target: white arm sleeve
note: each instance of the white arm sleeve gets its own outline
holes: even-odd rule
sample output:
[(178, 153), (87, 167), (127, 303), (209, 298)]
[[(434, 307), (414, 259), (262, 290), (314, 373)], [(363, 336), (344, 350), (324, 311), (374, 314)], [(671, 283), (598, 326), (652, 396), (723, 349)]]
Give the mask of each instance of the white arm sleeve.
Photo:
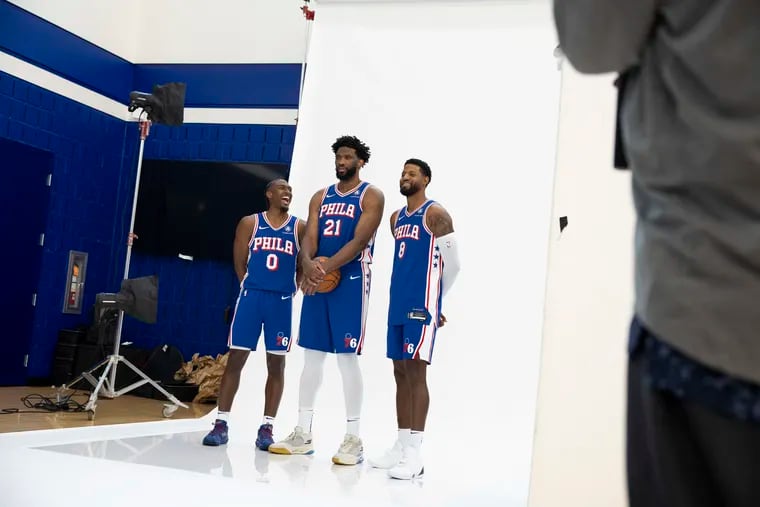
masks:
[(436, 239), (436, 243), (443, 261), (442, 295), (445, 296), (453, 284), (460, 269), (460, 262), (458, 254), (456, 239), (453, 232)]

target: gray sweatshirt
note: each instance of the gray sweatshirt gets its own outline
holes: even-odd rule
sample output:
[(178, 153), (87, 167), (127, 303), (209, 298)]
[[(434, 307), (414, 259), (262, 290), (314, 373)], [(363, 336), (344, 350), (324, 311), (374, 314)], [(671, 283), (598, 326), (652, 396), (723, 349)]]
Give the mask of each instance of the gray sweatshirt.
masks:
[(635, 243), (636, 314), (654, 334), (694, 360), (732, 375), (760, 385), (760, 0), (554, 0), (555, 19), (562, 49), (575, 68), (584, 73), (629, 72), (621, 108), (622, 142), (632, 171), (637, 221)]

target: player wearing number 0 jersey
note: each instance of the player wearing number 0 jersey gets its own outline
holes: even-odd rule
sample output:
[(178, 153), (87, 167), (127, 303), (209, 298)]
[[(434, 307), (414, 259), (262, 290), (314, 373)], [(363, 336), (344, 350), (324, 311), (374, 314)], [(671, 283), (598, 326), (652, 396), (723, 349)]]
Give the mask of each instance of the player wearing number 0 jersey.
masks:
[(279, 179), (268, 183), (266, 195), (269, 204), (268, 211), (244, 217), (237, 228), (233, 252), (236, 273), (240, 282), (240, 289), (228, 338), (229, 356), (221, 384), (218, 404), (219, 412), (213, 429), (203, 440), (204, 445), (222, 445), (228, 442), (228, 417), (239, 382), (242, 369), (251, 350), (255, 350), (263, 328), (268, 374), (265, 390), (264, 418), (256, 442), (257, 447), (266, 451), (273, 442), (272, 427), (283, 391), (285, 354), (291, 347), (292, 298), (297, 289), (298, 278), (297, 257), (305, 228), (304, 222), (287, 213), (293, 192), (285, 180)]
[[(269, 447), (271, 452), (282, 454), (308, 454), (312, 452), (311, 429), (315, 398), (322, 378), (323, 363), (327, 353), (335, 353), (342, 378), (346, 406), (347, 430), (344, 440), (332, 461), (337, 464), (354, 465), (363, 461), (363, 448), (359, 433), (359, 420), (363, 389), (358, 360), (363, 345), (368, 299), (370, 291), (370, 268), (375, 234), (382, 218), (384, 198), (380, 190), (359, 178), (359, 171), (369, 161), (370, 149), (355, 137), (345, 136), (336, 140), (332, 147), (335, 157), (335, 171), (339, 182), (315, 193), (310, 202), (307, 230), (300, 255), (303, 277), (302, 289), (305, 295), (301, 312), (298, 344), (305, 348), (304, 365), (300, 384), (298, 425), (288, 438)], [(316, 288), (326, 273), (340, 268), (341, 276), (338, 286), (329, 293), (315, 293)], [(315, 257), (327, 257), (325, 262), (314, 261)]]
[(427, 198), (425, 190), (432, 176), (429, 165), (420, 159), (408, 159), (404, 166), (400, 182), (400, 192), (407, 197), (407, 205), (392, 214), (390, 224), (395, 243), (388, 318), (387, 355), (393, 362), (397, 393), (396, 402), (398, 437), (393, 447), (382, 456), (369, 461), (374, 467), (387, 469), (390, 477), (398, 479), (412, 479), (425, 473), (420, 451), (429, 402), (426, 374), (427, 365), (431, 363), (436, 331), (447, 322), (441, 311), (442, 299), (453, 283), (459, 270), (459, 262), (451, 217), (441, 205)]

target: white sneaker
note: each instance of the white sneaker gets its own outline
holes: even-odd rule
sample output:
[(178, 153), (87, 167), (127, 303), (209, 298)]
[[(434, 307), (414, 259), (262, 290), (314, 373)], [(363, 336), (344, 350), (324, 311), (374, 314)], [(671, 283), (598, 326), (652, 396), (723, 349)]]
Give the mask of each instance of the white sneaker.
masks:
[(389, 470), (388, 473), (389, 477), (396, 479), (409, 480), (420, 477), (424, 474), (424, 467), (422, 461), (420, 450), (412, 447), (408, 447), (404, 449), (404, 455), (400, 463)]
[(306, 455), (314, 453), (311, 433), (306, 433), (301, 427), (297, 426), (291, 434), (284, 440), (274, 443), (269, 446), (268, 451), (275, 454), (296, 455)]
[(368, 459), (368, 463), (373, 467), (381, 469), (391, 469), (400, 463), (403, 457), (403, 447), (400, 441), (397, 440), (394, 444), (392, 448), (388, 449), (382, 456)]
[(343, 442), (332, 459), (333, 463), (341, 465), (355, 465), (360, 463), (364, 460), (362, 440), (358, 436), (347, 434), (345, 437)]

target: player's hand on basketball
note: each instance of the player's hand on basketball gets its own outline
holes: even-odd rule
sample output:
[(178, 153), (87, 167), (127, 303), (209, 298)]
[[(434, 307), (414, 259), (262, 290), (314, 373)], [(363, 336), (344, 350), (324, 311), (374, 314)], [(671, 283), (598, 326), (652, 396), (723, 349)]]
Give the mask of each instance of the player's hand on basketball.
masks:
[(326, 273), (320, 261), (314, 259), (303, 263), (303, 275), (304, 281), (309, 281), (317, 282), (321, 281)]
[(443, 327), (446, 323), (447, 321), (446, 317), (442, 314), (441, 313), (439, 319), (438, 324), (438, 328), (439, 328)]
[(318, 286), (318, 282), (313, 282), (307, 279), (302, 282), (300, 287), (303, 294), (307, 296), (314, 295)]
[(323, 280), (326, 273), (319, 261), (312, 260), (303, 264), (303, 281), (301, 285), (301, 289), (305, 295), (312, 295), (315, 293), (319, 283)]

